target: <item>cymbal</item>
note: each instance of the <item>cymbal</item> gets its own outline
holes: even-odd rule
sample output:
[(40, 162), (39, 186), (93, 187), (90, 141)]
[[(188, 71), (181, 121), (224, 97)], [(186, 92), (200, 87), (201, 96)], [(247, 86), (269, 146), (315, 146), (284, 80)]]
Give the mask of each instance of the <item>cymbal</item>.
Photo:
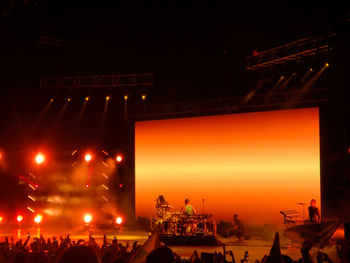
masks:
[(162, 208), (173, 208), (173, 206), (169, 205), (161, 205)]

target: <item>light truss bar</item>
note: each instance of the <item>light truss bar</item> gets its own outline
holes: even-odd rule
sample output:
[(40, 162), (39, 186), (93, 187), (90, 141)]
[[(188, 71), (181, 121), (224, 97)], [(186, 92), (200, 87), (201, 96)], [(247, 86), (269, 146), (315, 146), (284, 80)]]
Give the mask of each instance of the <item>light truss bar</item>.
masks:
[(72, 76), (50, 77), (40, 77), (40, 88), (58, 88), (62, 89), (75, 88), (91, 88), (114, 87), (129, 87), (154, 86), (154, 79), (153, 74), (149, 73), (142, 74), (126, 74), (106, 75), (84, 76)]
[(280, 64), (286, 63), (292, 61), (298, 60), (302, 58), (313, 56), (320, 54), (324, 54), (329, 53), (332, 49), (331, 44), (335, 38), (336, 34), (331, 34), (323, 36), (306, 38), (281, 46), (268, 50), (261, 52), (256, 55), (246, 56), (246, 70), (259, 70)]
[(301, 105), (306, 107), (309, 106), (317, 106), (323, 102), (327, 102), (329, 97), (329, 88), (313, 88), (303, 94), (298, 90), (294, 91), (277, 92), (270, 96), (266, 94), (256, 94), (247, 102), (245, 102), (245, 96), (214, 99), (197, 101), (183, 102), (168, 104), (161, 104), (130, 108), (128, 110), (128, 116), (130, 119), (141, 120), (172, 117), (193, 116), (204, 114), (212, 114), (233, 113), (243, 111), (247, 111), (251, 109), (267, 109), (283, 107), (297, 107)]

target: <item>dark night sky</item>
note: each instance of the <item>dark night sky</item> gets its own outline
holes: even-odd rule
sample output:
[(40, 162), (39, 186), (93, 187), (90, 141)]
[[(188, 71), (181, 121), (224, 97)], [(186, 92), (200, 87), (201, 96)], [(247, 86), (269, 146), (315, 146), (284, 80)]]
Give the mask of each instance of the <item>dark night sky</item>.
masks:
[[(250, 55), (253, 50), (264, 50), (302, 38), (346, 30), (347, 8), (339, 1), (282, 1), (273, 0), (267, 1), (243, 2), (231, 1), (230, 5), (222, 3), (215, 6), (203, 2), (199, 4), (183, 2), (178, 2), (168, 5), (153, 2), (119, 1), (108, 1), (30, 0), (27, 7), (15, 6), (1, 21), (1, 60), (2, 118), (3, 127), (3, 137), (13, 134), (14, 129), (26, 134), (26, 123), (30, 123), (36, 117), (47, 101), (48, 96), (56, 93), (38, 89), (40, 76), (49, 76), (132, 73), (154, 72), (156, 84), (153, 94), (160, 101), (173, 101), (178, 97), (182, 99), (189, 99), (238, 95), (246, 91), (254, 81), (245, 69), (245, 56)], [(37, 44), (41, 36), (62, 39), (66, 45), (61, 47)], [(1, 10), (6, 10), (4, 5)], [(82, 93), (89, 91), (78, 91)]]

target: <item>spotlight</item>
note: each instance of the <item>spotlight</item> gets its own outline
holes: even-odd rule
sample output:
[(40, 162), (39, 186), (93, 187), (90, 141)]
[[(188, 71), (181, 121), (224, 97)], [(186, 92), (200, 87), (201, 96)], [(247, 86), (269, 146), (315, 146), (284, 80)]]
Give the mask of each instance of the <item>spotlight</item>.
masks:
[(129, 100), (128, 99), (128, 95), (125, 95), (124, 98), (125, 101)]
[(146, 99), (146, 95), (144, 94), (141, 96), (142, 100), (145, 100)]
[(86, 156), (84, 158), (86, 162), (90, 162), (92, 159), (92, 155), (88, 153), (84, 155)]
[(119, 226), (123, 221), (122, 217), (118, 217), (116, 218), (116, 222)]
[(119, 154), (116, 156), (116, 160), (119, 164), (120, 163), (123, 161), (123, 156)]
[(84, 221), (87, 225), (88, 224), (92, 221), (92, 215), (90, 214), (85, 214), (84, 217)]
[(119, 188), (122, 188), (123, 186), (123, 184), (119, 184)]
[(326, 62), (325, 65), (327, 67), (329, 67), (329, 63)]
[(89, 184), (86, 184), (86, 188), (89, 188)]
[(0, 151), (0, 161), (3, 157), (3, 155)]
[(34, 218), (34, 222), (37, 224), (41, 223), (43, 218), (42, 214), (37, 214)]
[(38, 165), (42, 164), (45, 160), (45, 156), (41, 153), (38, 153), (35, 157), (35, 161)]
[(70, 102), (71, 100), (71, 98), (68, 98), (67, 101)]
[(88, 101), (90, 99), (88, 95), (85, 99), (85, 101)]
[(53, 102), (55, 100), (52, 98), (51, 97), (50, 102)]
[(18, 214), (16, 218), (16, 219), (18, 222), (19, 223), (23, 220), (23, 216), (20, 214)]
[(110, 100), (110, 96), (106, 96), (106, 101), (109, 101)]
[(0, 224), (4, 223), (3, 222), (3, 218), (4, 217), (0, 216)]
[(311, 72), (313, 72), (313, 69), (311, 68), (308, 70)]

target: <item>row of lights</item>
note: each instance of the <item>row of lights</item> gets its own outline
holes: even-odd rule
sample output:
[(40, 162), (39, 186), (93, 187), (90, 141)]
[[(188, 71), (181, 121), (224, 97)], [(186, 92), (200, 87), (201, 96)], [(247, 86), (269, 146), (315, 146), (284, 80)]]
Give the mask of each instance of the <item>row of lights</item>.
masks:
[[(90, 213), (86, 213), (85, 215), (84, 213), (83, 219), (85, 223), (85, 224), (89, 224), (93, 221), (93, 217)], [(33, 219), (36, 224), (40, 224), (43, 220), (43, 216), (42, 214), (38, 214), (36, 215), (35, 215), (34, 219)], [(24, 216), (22, 214), (18, 214), (16, 217), (16, 219), (19, 224), (24, 220)], [(123, 221), (122, 217), (118, 216), (115, 221), (116, 224), (120, 225)], [(0, 224), (3, 224), (4, 222), (4, 217), (0, 216)]]
[[(147, 95), (146, 94), (142, 94), (141, 97), (142, 100), (145, 101), (147, 97)], [(127, 101), (129, 99), (129, 95), (124, 95), (124, 101)], [(106, 98), (105, 98), (107, 102), (111, 99), (111, 96), (106, 96)], [(85, 101), (89, 101), (90, 99), (89, 95), (88, 97), (87, 95), (85, 98)], [(73, 99), (69, 97), (68, 99), (67, 97), (67, 101), (69, 102)], [(55, 99), (51, 98), (50, 101), (53, 102), (54, 100)]]
[[(36, 216), (35, 214), (33, 221), (37, 224), (41, 223), (43, 219), (43, 215), (41, 214), (37, 214)], [(21, 214), (19, 214), (16, 216), (16, 220), (19, 224), (24, 220), (24, 216)], [(4, 223), (4, 217), (2, 216), (0, 216), (0, 225)]]
[[(42, 153), (38, 153), (35, 157), (34, 159), (36, 163), (37, 164), (39, 165), (45, 162), (45, 155)], [(84, 160), (87, 162), (89, 162), (93, 159), (93, 155), (90, 153), (86, 153), (84, 156)], [(124, 160), (123, 155), (119, 154), (117, 154), (116, 153), (115, 160), (118, 163), (120, 163)]]
[[(84, 218), (84, 221), (86, 225), (92, 224), (90, 223), (93, 221), (93, 217), (90, 213), (86, 213), (83, 218)], [(120, 225), (123, 221), (122, 217), (118, 216), (115, 221), (116, 224)]]

